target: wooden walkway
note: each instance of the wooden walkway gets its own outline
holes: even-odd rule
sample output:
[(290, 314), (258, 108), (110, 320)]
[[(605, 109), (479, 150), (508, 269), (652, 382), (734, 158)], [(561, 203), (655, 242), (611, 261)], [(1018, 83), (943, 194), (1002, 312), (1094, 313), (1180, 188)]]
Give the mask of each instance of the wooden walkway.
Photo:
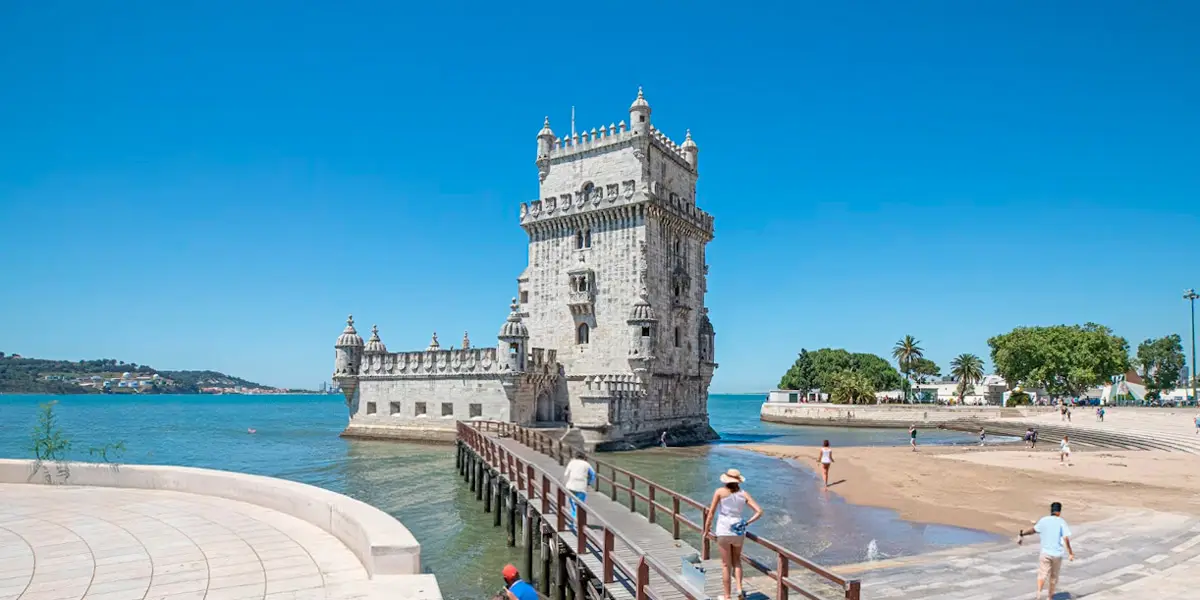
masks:
[[(502, 514), (507, 512), (509, 545), (516, 545), (516, 528), (521, 525), (525, 559), (521, 569), (524, 579), (535, 582), (544, 597), (555, 593), (556, 600), (648, 600), (699, 600), (721, 596), (721, 565), (710, 536), (699, 536), (707, 506), (624, 470), (586, 456), (597, 473), (596, 490), (589, 492), (586, 502), (579, 505), (576, 520), (570, 517), (568, 494), (558, 480), (567, 461), (577, 451), (536, 431), (507, 423), (474, 421), (459, 424), (459, 470), (500, 526)], [(844, 579), (764, 539), (748, 533), (744, 559), (746, 600), (789, 600), (790, 594), (813, 600), (860, 600), (859, 581)], [(699, 569), (684, 564), (690, 558)], [(537, 562), (533, 550), (540, 546)], [(581, 526), (585, 535), (575, 533)]]

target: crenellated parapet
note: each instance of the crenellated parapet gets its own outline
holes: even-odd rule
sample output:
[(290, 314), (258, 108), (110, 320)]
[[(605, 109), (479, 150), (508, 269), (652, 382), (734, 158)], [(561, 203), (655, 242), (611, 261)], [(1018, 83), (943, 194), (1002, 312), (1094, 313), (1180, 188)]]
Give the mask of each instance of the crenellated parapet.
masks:
[(608, 374), (585, 375), (568, 377), (572, 380), (582, 380), (583, 386), (581, 397), (585, 399), (596, 400), (606, 400), (619, 398), (626, 399), (644, 397), (647, 392), (647, 388), (642, 378), (630, 373), (612, 373)]
[(484, 347), (452, 350), (432, 350), (380, 353), (364, 356), (359, 373), (359, 378), (386, 377), (427, 377), (441, 375), (460, 377), (474, 375), (486, 376), (498, 374), (507, 370), (498, 357), (497, 347)]
[(520, 207), (520, 222), (527, 232), (564, 227), (586, 227), (613, 220), (622, 220), (649, 214), (662, 216), (679, 225), (693, 229), (710, 240), (714, 233), (714, 217), (697, 206), (694, 200), (669, 191), (661, 182), (652, 181), (648, 189), (638, 192), (636, 181), (629, 180), (621, 183), (596, 184), (591, 192), (583, 191), (522, 203)]

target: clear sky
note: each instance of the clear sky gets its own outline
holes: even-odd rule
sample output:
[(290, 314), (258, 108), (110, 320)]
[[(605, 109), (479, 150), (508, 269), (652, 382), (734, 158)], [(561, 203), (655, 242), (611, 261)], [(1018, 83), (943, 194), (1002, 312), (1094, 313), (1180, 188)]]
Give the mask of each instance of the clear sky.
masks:
[(526, 236), (517, 224), (518, 203), (536, 198), (535, 137), (545, 114), (564, 133), (574, 104), (581, 129), (619, 121), (643, 85), (657, 126), (678, 140), (689, 127), (700, 149), (699, 204), (715, 216), (708, 300), (717, 336), (716, 392), (770, 389), (801, 348), (832, 346), (887, 355), (898, 338), (912, 333), (942, 366), (962, 351), (988, 356), (987, 337), (1020, 325), (1101, 322), (1131, 341), (1189, 331), (1183, 288), (1200, 286), (1200, 3), (1086, 1), (685, 3), (225, 2), (109, 2), (4, 2), (0, 16), (0, 351), (63, 359), (114, 358), (170, 369), (216, 369), (272, 385), (315, 387), (332, 373), (333, 343), (352, 311), (364, 333), (376, 322), (390, 350), (423, 348), (436, 328), (444, 345), (457, 344), (465, 328), (476, 345), (493, 344), (526, 258)]

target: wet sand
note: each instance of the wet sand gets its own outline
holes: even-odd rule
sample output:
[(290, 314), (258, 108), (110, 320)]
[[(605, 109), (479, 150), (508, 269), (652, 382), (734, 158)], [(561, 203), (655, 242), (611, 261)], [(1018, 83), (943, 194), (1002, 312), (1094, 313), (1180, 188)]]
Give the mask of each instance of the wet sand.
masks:
[[(1065, 518), (1081, 523), (1111, 517), (1130, 507), (1200, 515), (1200, 456), (1156, 451), (1076, 451), (1069, 466), (1060, 465), (1057, 445), (1028, 450), (1019, 444), (989, 447), (922, 447), (917, 453), (906, 447), (859, 447), (835, 448), (829, 489), (851, 503), (893, 509), (905, 520), (970, 528), (1002, 534), (1013, 533), (1047, 513), (1050, 502), (1063, 502)], [(794, 461), (800, 467), (814, 471), (814, 485), (821, 485), (816, 472), (817, 447), (746, 445), (745, 449)]]

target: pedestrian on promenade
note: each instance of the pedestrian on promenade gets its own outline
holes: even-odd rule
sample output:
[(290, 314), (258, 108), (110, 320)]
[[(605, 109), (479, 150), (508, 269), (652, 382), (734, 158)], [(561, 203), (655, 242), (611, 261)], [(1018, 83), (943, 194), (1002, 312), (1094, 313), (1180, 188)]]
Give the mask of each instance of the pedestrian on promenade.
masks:
[(570, 515), (573, 522), (576, 517), (576, 502), (586, 502), (587, 485), (595, 483), (596, 475), (590, 463), (584, 459), (582, 454), (577, 454), (567, 464), (564, 473), (564, 485), (571, 494), (570, 503)]
[(1037, 593), (1034, 600), (1040, 598), (1044, 584), (1048, 584), (1048, 599), (1053, 599), (1058, 580), (1064, 554), (1065, 552), (1072, 562), (1075, 558), (1070, 541), (1071, 531), (1067, 523), (1061, 516), (1062, 507), (1060, 502), (1052, 502), (1050, 510), (1050, 516), (1042, 517), (1031, 529), (1019, 531), (1018, 544), (1020, 545), (1026, 535), (1039, 534), (1041, 547), (1037, 580)]
[(986, 433), (985, 428), (981, 427), (979, 434), (979, 444), (981, 447), (985, 445), (985, 441)]
[(914, 452), (917, 451), (917, 429), (915, 423), (910, 426), (909, 430), (910, 438), (910, 444)]
[(509, 600), (539, 600), (538, 593), (532, 585), (522, 580), (516, 566), (509, 564), (502, 568), (502, 576), (505, 583), (506, 590)]
[(1032, 430), (1031, 447), (1032, 448), (1036, 446), (1036, 444), (1037, 440), (1039, 431), (1038, 433), (1037, 427)]
[(1070, 459), (1071, 451), (1069, 441), (1069, 435), (1064, 435), (1064, 437), (1060, 444), (1060, 463), (1065, 463), (1070, 467)]
[(1195, 418), (1196, 433), (1200, 435), (1200, 414), (1198, 414)]
[(1071, 422), (1071, 410), (1069, 406), (1066, 409), (1066, 419), (1068, 423)]
[(818, 459), (818, 463), (821, 465), (825, 487), (828, 488), (829, 484), (829, 472), (831, 464), (834, 462), (829, 440), (824, 440)]
[[(738, 470), (730, 468), (719, 477), (723, 485), (715, 490), (704, 524), (704, 535), (709, 535), (715, 515), (715, 533), (722, 562), (722, 578), (723, 594), (718, 600), (727, 600), (731, 598), (731, 574), (736, 582), (738, 597), (744, 599), (742, 559), (742, 549), (747, 526), (760, 518), (763, 513), (761, 508), (748, 493), (740, 488), (745, 479)], [(749, 519), (742, 519), (742, 511), (747, 505), (755, 512)]]
[(1099, 409), (1099, 416), (1100, 422), (1104, 422), (1106, 411), (1106, 410), (1102, 405)]
[(1027, 448), (1032, 448), (1033, 436), (1033, 428), (1028, 426), (1024, 436), (1024, 441)]

